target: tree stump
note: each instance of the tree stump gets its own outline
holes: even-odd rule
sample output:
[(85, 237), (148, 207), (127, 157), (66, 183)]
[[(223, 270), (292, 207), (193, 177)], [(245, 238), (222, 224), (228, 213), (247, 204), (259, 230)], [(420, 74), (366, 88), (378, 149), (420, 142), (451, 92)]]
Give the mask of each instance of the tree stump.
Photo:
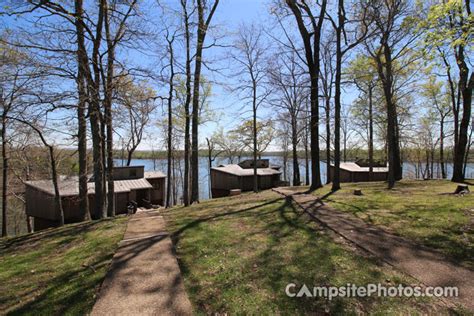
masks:
[(470, 192), (468, 185), (458, 185), (454, 193), (455, 194), (466, 194)]
[(353, 192), (354, 195), (358, 196), (362, 196), (363, 194), (362, 195), (362, 190), (360, 189), (355, 189)]

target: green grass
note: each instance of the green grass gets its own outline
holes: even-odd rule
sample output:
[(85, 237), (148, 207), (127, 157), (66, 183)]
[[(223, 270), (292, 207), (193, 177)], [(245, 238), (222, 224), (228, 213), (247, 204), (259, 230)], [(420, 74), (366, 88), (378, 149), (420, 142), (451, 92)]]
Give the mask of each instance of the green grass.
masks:
[(0, 314), (23, 315), (78, 315), (88, 313), (92, 308), (97, 290), (104, 277), (118, 243), (122, 239), (126, 226), (127, 220), (126, 216), (113, 219), (68, 225), (61, 228), (53, 229), (12, 238), (0, 239)]
[[(448, 181), (438, 180), (425, 181), (421, 180), (405, 180), (396, 184), (394, 189), (388, 190), (386, 184), (381, 182), (363, 183), (342, 183), (342, 189), (332, 194), (330, 192), (330, 185), (314, 192), (316, 196), (325, 196), (323, 200), (338, 210), (349, 212), (371, 224), (383, 226), (397, 234), (411, 239), (428, 246), (439, 250), (456, 261), (470, 267), (474, 267), (474, 193), (461, 196), (451, 194), (456, 188), (457, 184)], [(355, 188), (362, 189), (363, 196), (356, 196), (352, 193)]]
[(285, 295), (285, 286), (291, 282), (313, 286), (343, 286), (349, 283), (364, 285), (369, 283), (396, 284), (413, 284), (414, 280), (399, 274), (374, 260), (363, 256), (357, 251), (342, 243), (336, 243), (333, 236), (276, 193), (266, 191), (258, 194), (251, 194), (208, 201), (186, 208), (177, 206), (164, 213), (175, 247), (188, 294), (198, 314), (290, 314), (353, 313), (405, 314), (422, 313), (447, 313), (446, 309), (434, 301), (404, 298), (337, 298), (330, 301), (323, 298), (290, 298)]

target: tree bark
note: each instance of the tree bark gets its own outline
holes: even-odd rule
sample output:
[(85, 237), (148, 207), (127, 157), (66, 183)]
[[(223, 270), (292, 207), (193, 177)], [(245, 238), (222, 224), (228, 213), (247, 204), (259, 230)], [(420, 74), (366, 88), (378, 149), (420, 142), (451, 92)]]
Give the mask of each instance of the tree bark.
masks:
[(309, 166), (309, 162), (308, 143), (308, 126), (306, 118), (305, 119), (305, 140), (304, 144), (305, 158), (305, 183), (306, 185), (310, 185)]
[(445, 139), (444, 130), (444, 116), (442, 116), (440, 123), (440, 149), (439, 153), (440, 157), (440, 163), (442, 179), (446, 179), (447, 175), (446, 172), (444, 154), (444, 137)]
[(195, 64), (192, 103), (192, 121), (191, 144), (191, 203), (199, 202), (199, 146), (198, 142), (199, 110), (200, 81), (202, 62), (203, 46), (207, 32), (208, 27), (219, 2), (219, 0), (215, 0), (211, 10), (206, 20), (205, 20), (204, 15), (205, 3), (201, 0), (197, 0), (198, 20), (197, 42), (195, 58)]
[(458, 144), (456, 147), (455, 154), (453, 158), (453, 173), (452, 182), (461, 182), (465, 180), (464, 167), (464, 160), (468, 143), (468, 131), (471, 119), (472, 97), (472, 92), (474, 85), (474, 74), (473, 72), (468, 80), (469, 70), (465, 61), (464, 62), (463, 54), (457, 57), (460, 70), (460, 74), (459, 89), (461, 89), (463, 110), (459, 131)]
[(320, 43), (323, 23), (326, 10), (327, 0), (322, 0), (319, 17), (316, 23), (316, 18), (312, 15), (309, 8), (303, 3), (304, 9), (311, 19), (312, 31), (308, 32), (300, 9), (295, 0), (285, 0), (295, 17), (304, 46), (305, 55), (308, 67), (311, 88), (310, 93), (311, 114), (310, 125), (311, 132), (310, 136), (311, 142), (311, 158), (312, 178), (310, 190), (315, 190), (322, 187), (320, 171), (320, 159), (319, 136), (319, 82), (320, 60)]
[(388, 158), (389, 165), (388, 180), (388, 187), (393, 189), (395, 182), (402, 178), (398, 130), (398, 122), (396, 105), (393, 99), (393, 82), (392, 59), (390, 46), (388, 45), (387, 40), (388, 34), (384, 34), (383, 37), (382, 49), (383, 57), (378, 53), (376, 57), (377, 67), (378, 73), (381, 79), (386, 103), (387, 119), (387, 136)]
[(106, 217), (105, 198), (104, 163), (103, 151), (104, 141), (102, 136), (100, 98), (100, 77), (99, 54), (99, 49), (102, 38), (102, 32), (104, 16), (104, 0), (101, 0), (99, 6), (99, 10), (96, 27), (96, 32), (93, 45), (92, 58), (92, 62), (94, 77), (90, 76), (88, 88), (91, 94), (91, 99), (89, 103), (89, 114), (91, 129), (93, 148), (93, 171), (95, 192), (94, 197), (95, 202), (94, 209), (94, 214), (95, 218), (102, 218)]
[[(344, 5), (343, 0), (338, 0), (338, 25), (336, 28), (336, 62), (335, 85), (335, 91), (334, 126), (335, 124), (334, 133), (334, 171), (332, 179), (332, 191), (336, 191), (340, 189), (340, 162), (341, 158), (340, 143), (341, 115), (341, 81), (342, 61), (341, 38), (344, 20), (342, 12)], [(344, 137), (344, 162), (346, 158), (346, 137)]]
[(113, 130), (112, 105), (114, 72), (115, 54), (115, 44), (111, 38), (110, 29), (110, 22), (109, 17), (108, 4), (104, 1), (105, 29), (108, 52), (107, 59), (107, 69), (106, 82), (104, 92), (104, 111), (106, 130), (106, 159), (107, 199), (107, 214), (110, 218), (115, 216), (115, 207), (114, 177), (113, 144)]
[(369, 160), (369, 181), (373, 181), (373, 168), (374, 162), (373, 155), (374, 151), (373, 138), (373, 98), (372, 94), (373, 92), (373, 88), (371, 84), (368, 89), (369, 107)]
[(75, 12), (76, 16), (75, 21), (77, 41), (78, 50), (77, 51), (78, 73), (78, 97), (79, 99), (77, 112), (78, 120), (78, 145), (79, 167), (79, 205), (81, 216), (84, 220), (89, 220), (91, 217), (88, 198), (88, 177), (87, 154), (87, 126), (85, 114), (86, 110), (86, 102), (88, 99), (88, 93), (86, 87), (86, 83), (88, 70), (88, 59), (85, 44), (85, 40), (83, 22), (83, 0), (75, 0)]
[(256, 83), (257, 82), (253, 81), (253, 122), (252, 120), (253, 126), (253, 134), (252, 132), (253, 140), (253, 190), (255, 193), (259, 191), (258, 186), (257, 163), (257, 115), (256, 94)]
[(329, 184), (331, 181), (330, 177), (331, 169), (331, 136), (330, 115), (330, 98), (328, 93), (326, 93), (325, 99), (325, 103), (326, 127), (326, 184)]
[(54, 188), (55, 196), (54, 198), (55, 202), (55, 206), (56, 210), (59, 214), (59, 226), (63, 226), (65, 222), (64, 213), (62, 206), (62, 203), (59, 188), (58, 179), (57, 168), (57, 164), (54, 153), (54, 147), (51, 145), (47, 145), (45, 141), (43, 139), (43, 141), (47, 146), (49, 150), (50, 159), (52, 176), (52, 180)]
[(189, 18), (187, 10), (187, 0), (181, 0), (181, 4), (183, 11), (183, 15), (185, 31), (186, 59), (186, 84), (186, 97), (184, 106), (185, 116), (184, 150), (184, 165), (183, 188), (183, 202), (186, 207), (190, 204), (190, 176), (189, 172), (190, 164), (189, 160), (190, 156), (190, 116), (191, 92), (191, 67), (190, 44)]
[[(3, 104), (2, 123), (1, 135), (2, 139), (2, 237), (7, 236), (7, 208), (8, 204), (7, 202), (8, 194), (7, 196), (8, 182), (8, 160), (6, 148), (7, 146), (6, 136), (7, 116), (6, 106), (7, 105)], [(4, 103), (3, 97), (1, 102)]]
[(300, 173), (298, 158), (298, 151), (297, 147), (298, 143), (297, 119), (295, 115), (294, 114), (292, 117), (291, 123), (292, 135), (292, 150), (293, 160), (292, 158), (293, 164), (293, 185), (296, 186), (301, 186)]
[(172, 113), (173, 109), (172, 107), (174, 87), (174, 55), (173, 46), (174, 36), (171, 40), (167, 39), (168, 43), (168, 47), (170, 56), (170, 73), (169, 82), (168, 105), (168, 124), (167, 155), (167, 176), (166, 199), (166, 209), (172, 206), (171, 194), (172, 178), (172, 142), (173, 118)]

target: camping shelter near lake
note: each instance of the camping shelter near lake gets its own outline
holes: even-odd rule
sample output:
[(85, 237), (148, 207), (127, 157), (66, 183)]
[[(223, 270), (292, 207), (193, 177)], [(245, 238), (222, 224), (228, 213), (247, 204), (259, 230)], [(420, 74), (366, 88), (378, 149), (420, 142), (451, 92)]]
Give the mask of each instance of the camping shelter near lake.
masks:
[(425, 1), (403, 0), (258, 0), (88, 0), (2, 1), (0, 11), (0, 315), (392, 315), (470, 315), (474, 313), (474, 135), (473, 105), (474, 73), (474, 3), (468, 0)]

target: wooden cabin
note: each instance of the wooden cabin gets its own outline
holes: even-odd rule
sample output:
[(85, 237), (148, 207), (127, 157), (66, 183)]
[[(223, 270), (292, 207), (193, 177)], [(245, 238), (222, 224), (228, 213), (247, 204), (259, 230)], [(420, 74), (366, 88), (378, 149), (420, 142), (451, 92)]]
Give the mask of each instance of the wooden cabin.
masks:
[[(128, 167), (114, 167), (114, 187), (115, 209), (116, 214), (128, 213), (127, 207), (130, 202), (136, 202), (139, 207), (149, 207), (153, 205), (164, 205), (165, 193), (165, 182), (166, 176), (160, 172), (144, 172), (144, 166), (132, 166)], [(25, 190), (26, 210), (26, 214), (34, 218), (34, 230), (39, 230), (51, 227), (57, 227), (59, 219), (59, 214), (56, 210), (54, 200), (55, 196), (53, 184), (51, 180), (38, 180), (36, 181), (27, 181)], [(79, 205), (79, 183), (77, 177), (72, 178), (60, 177), (59, 182), (59, 188), (65, 219), (65, 223), (72, 223), (81, 221)], [(89, 178), (88, 187), (89, 211), (95, 219), (99, 216), (93, 213), (95, 198), (95, 190), (93, 178)]]
[[(211, 168), (211, 192), (213, 198), (228, 196), (231, 190), (249, 191), (253, 190), (253, 179), (254, 173), (253, 164), (253, 160), (246, 160), (237, 164), (219, 165), (221, 166)], [(258, 159), (257, 164), (258, 188), (262, 190), (265, 189), (269, 189), (278, 186), (280, 183), (281, 172), (278, 166), (270, 166), (268, 159)]]
[[(371, 181), (369, 174), (369, 164), (364, 160), (358, 160), (355, 162), (348, 162), (340, 163), (340, 182), (358, 182), (381, 181), (386, 181), (388, 178), (388, 168), (385, 163), (381, 162), (375, 162), (373, 165), (373, 175)], [(331, 163), (329, 176), (332, 181), (334, 173), (334, 165)]]

